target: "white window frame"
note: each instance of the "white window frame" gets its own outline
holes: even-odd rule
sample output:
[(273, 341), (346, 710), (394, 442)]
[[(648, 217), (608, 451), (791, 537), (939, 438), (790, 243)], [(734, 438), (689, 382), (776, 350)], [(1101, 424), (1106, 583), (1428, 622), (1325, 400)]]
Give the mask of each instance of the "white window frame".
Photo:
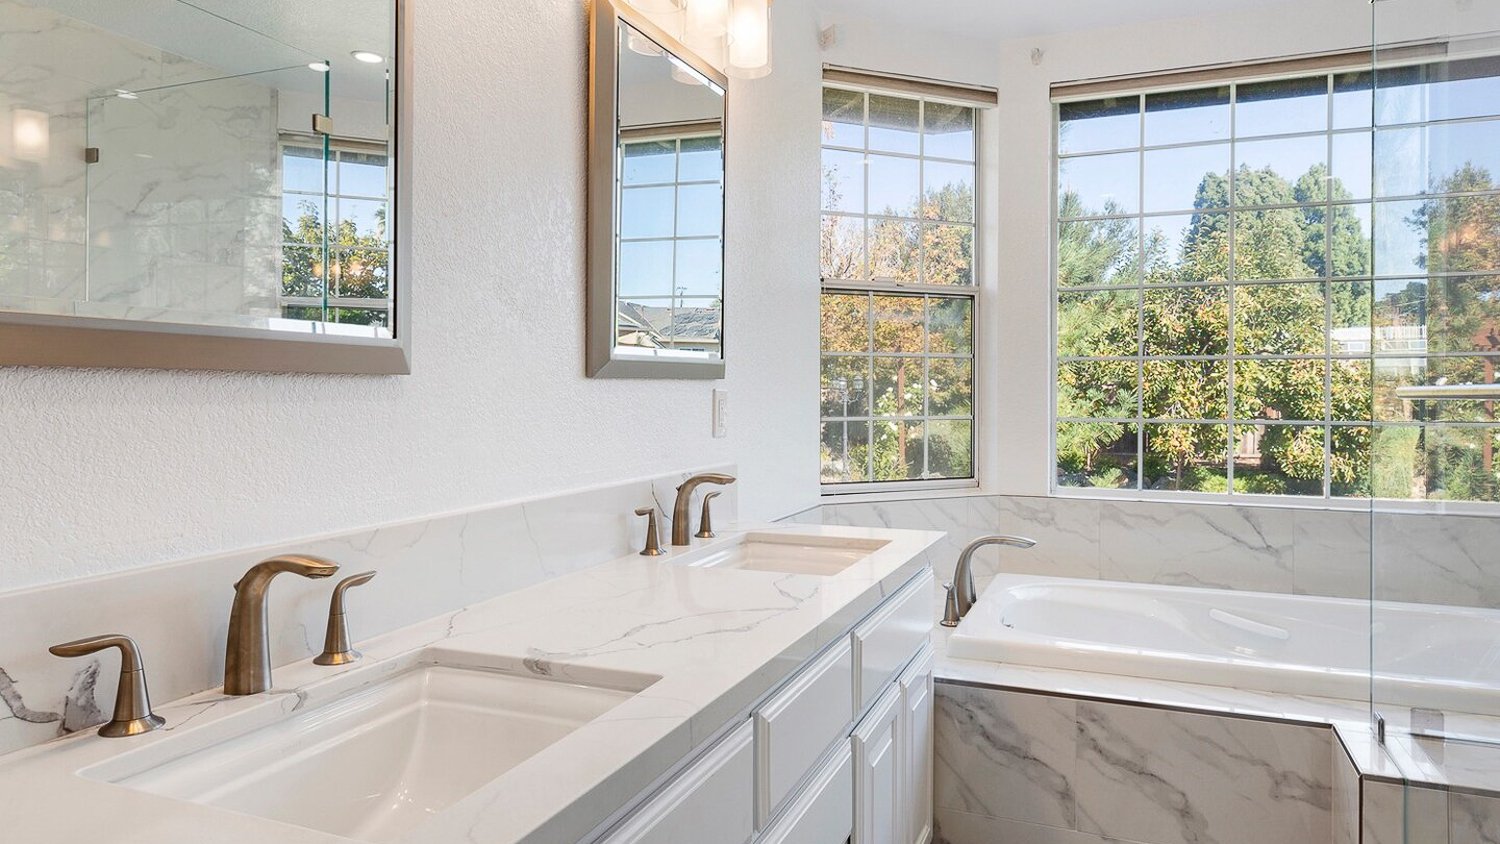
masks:
[[(914, 492), (971, 491), (981, 487), (980, 387), (981, 381), (980, 341), (982, 277), (981, 242), (985, 228), (981, 124), (984, 107), (970, 100), (940, 96), (921, 90), (904, 89), (899, 84), (888, 87), (825, 79), (819, 91), (829, 89), (915, 100), (922, 104), (924, 119), (926, 102), (962, 106), (974, 110), (974, 209), (971, 281), (969, 285), (927, 284), (884, 279), (820, 279), (819, 303), (825, 293), (948, 297), (969, 300), (971, 308), (970, 365), (971, 393), (971, 415), (961, 416), (862, 417), (875, 421), (969, 421), (971, 434), (971, 477), (820, 483), (821, 496), (832, 498), (890, 493), (897, 496)], [(844, 356), (874, 359), (881, 356), (919, 358), (925, 362), (931, 358), (963, 358), (958, 355), (933, 355), (926, 349), (920, 353), (849, 353)], [(912, 159), (919, 161), (919, 192), (922, 188), (921, 163), (929, 159), (922, 150), (915, 154), (878, 151), (880, 155)], [(867, 220), (898, 219), (870, 213), (830, 213), (834, 216), (847, 216)], [(827, 149), (865, 154), (870, 151), (820, 143), (820, 151)], [(818, 354), (820, 371), (824, 355), (820, 334)], [(864, 253), (868, 262), (868, 232), (866, 228)], [(969, 164), (935, 156), (931, 160)], [(865, 194), (868, 199), (868, 167), (865, 172)], [(924, 464), (929, 440), (924, 436)], [(820, 426), (831, 417), (823, 417), (820, 409)], [(867, 317), (874, 321), (873, 307)], [(869, 119), (867, 107), (865, 117), (866, 127)], [(918, 85), (931, 88), (925, 81)]]

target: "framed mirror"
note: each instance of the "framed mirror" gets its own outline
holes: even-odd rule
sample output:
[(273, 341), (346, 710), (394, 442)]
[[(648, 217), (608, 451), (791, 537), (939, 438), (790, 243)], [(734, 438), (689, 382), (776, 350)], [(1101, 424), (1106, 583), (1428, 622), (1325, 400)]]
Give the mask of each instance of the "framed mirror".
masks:
[(406, 208), (409, 115), (406, 0), (341, 0), (337, 3), (241, 2), (234, 0), (0, 0), (6, 47), (0, 54), (0, 364), (386, 374), (409, 372)]
[(724, 371), (724, 137), (727, 78), (647, 18), (619, 0), (596, 0), (592, 6), (588, 280), (587, 372), (592, 377), (669, 378), (722, 378)]

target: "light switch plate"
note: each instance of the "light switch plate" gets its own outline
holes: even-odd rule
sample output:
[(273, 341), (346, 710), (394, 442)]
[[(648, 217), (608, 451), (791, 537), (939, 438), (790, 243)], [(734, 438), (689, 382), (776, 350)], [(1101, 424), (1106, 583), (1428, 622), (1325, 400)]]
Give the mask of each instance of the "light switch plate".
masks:
[(715, 389), (712, 392), (713, 401), (712, 406), (712, 438), (723, 438), (727, 436), (727, 402), (728, 394), (727, 390)]

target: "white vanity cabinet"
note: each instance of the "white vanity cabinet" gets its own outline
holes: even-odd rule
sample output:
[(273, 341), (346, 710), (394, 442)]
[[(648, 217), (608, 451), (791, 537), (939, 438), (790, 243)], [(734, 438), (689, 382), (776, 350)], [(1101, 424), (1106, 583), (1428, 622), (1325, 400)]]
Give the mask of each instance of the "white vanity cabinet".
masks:
[(603, 844), (685, 844), (690, 841), (705, 844), (745, 844), (753, 835), (752, 796), (754, 763), (752, 727), (746, 721), (685, 770), (613, 832), (603, 839)]
[(933, 662), (928, 640), (934, 620), (933, 577), (925, 568), (843, 635), (836, 638), (751, 709), (748, 719), (676, 775), (602, 838), (596, 844), (923, 844), (932, 841)]

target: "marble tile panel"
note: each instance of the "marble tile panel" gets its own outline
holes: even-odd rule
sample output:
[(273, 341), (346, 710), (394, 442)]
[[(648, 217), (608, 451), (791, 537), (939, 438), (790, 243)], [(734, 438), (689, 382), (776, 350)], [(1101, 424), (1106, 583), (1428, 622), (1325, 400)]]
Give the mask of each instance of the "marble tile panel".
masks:
[(1083, 499), (1006, 496), (989, 496), (972, 499), (976, 523), (984, 533), (1018, 534), (1036, 540), (1038, 545), (1025, 551), (1008, 550), (999, 562), (997, 572), (1097, 579), (1100, 575), (1100, 519), (1104, 502)]
[(1361, 844), (1449, 844), (1448, 793), (1442, 790), (1404, 786), (1400, 784), (1366, 779), (1362, 784)]
[(1369, 512), (1308, 509), (1292, 510), (1294, 528), (1293, 545), (1294, 590), (1297, 594), (1360, 599), (1368, 599), (1370, 590), (1371, 534), (1371, 516)]
[(1396, 601), (1490, 607), (1500, 605), (1500, 558), (1494, 551), (1500, 544), (1500, 518), (1427, 513), (1376, 513), (1374, 520), (1373, 585), (1376, 599)]
[(1331, 840), (1331, 732), (1325, 729), (1081, 701), (1078, 705), (1078, 762), (1074, 786), (1079, 830), (1162, 844), (1265, 844), (1269, 842), (1315, 842)]
[(1332, 844), (1359, 844), (1360, 834), (1360, 774), (1339, 736), (1335, 735), (1331, 743), (1331, 774), (1332, 780), (1331, 803)]
[(1293, 515), (1290, 510), (1219, 505), (1190, 505), (1160, 502), (1106, 502), (1102, 505), (1099, 543), (1101, 577), (1110, 580), (1290, 593), (1293, 589)]
[(981, 815), (1069, 828), (1075, 827), (1076, 702), (1072, 699), (946, 684), (936, 686), (934, 802), (937, 806)]
[(1500, 798), (1482, 796), (1455, 792), (1448, 795), (1449, 835), (1449, 844), (1500, 844)]
[(935, 844), (1141, 844), (1121, 839), (1043, 825), (1005, 819), (999, 819), (940, 807), (936, 812)]

